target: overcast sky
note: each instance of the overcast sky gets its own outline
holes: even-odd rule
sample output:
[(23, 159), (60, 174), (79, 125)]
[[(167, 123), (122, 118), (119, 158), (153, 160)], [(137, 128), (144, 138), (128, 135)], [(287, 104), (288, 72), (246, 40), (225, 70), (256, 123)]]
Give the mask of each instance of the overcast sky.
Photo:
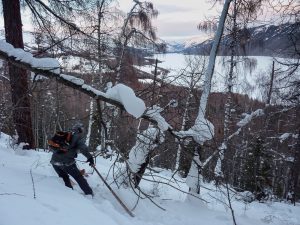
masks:
[[(204, 34), (200, 32), (197, 28), (198, 23), (208, 18), (219, 17), (221, 13), (223, 1), (219, 1), (214, 5), (215, 0), (148, 0), (153, 3), (155, 8), (159, 11), (159, 15), (153, 22), (157, 29), (157, 33), (158, 37), (168, 41), (173, 40), (183, 40), (198, 36), (198, 37), (203, 38), (209, 34)], [(119, 5), (121, 9), (125, 12), (129, 12), (133, 5), (134, 5), (133, 0), (119, 0)], [(26, 30), (31, 30), (30, 15), (28, 11), (22, 11), (23, 23), (24, 24), (23, 29)], [(0, 28), (3, 28), (3, 21), (1, 16), (0, 23)], [(287, 1), (285, 0), (280, 0), (280, 1)], [(274, 0), (275, 1), (279, 1), (279, 0)], [(265, 15), (265, 9), (264, 12)]]
[[(213, 0), (150, 0), (154, 5), (154, 6), (159, 12), (158, 18), (153, 21), (155, 26), (157, 30), (158, 37), (168, 40), (185, 39), (187, 38), (201, 35), (200, 31), (196, 29), (199, 22), (205, 19), (205, 17), (220, 16), (221, 6), (218, 2), (213, 8)], [(23, 28), (25, 30), (32, 30), (32, 26), (30, 20), (30, 14), (27, 9), (26, 11), (22, 10)], [(133, 5), (134, 5), (132, 0), (119, 0), (119, 5), (121, 9), (125, 12), (129, 12)], [(0, 26), (3, 30), (3, 21), (2, 16), (0, 20)]]
[[(154, 6), (159, 12), (158, 18), (153, 22), (157, 28), (157, 33), (159, 37), (166, 40), (187, 39), (188, 37), (203, 36), (204, 34), (197, 30), (197, 25), (206, 18), (219, 18), (221, 13), (224, 1), (218, 1), (214, 4), (215, 0), (150, 0), (154, 5)], [(262, 9), (258, 13), (258, 17), (252, 25), (253, 26), (264, 24), (266, 22), (275, 24), (281, 22), (279, 14), (273, 10), (268, 3), (263, 4)], [(119, 0), (120, 7), (127, 13), (133, 5), (133, 0)], [(273, 0), (268, 2), (271, 3), (275, 6), (281, 6), (290, 2), (291, 0)], [(300, 0), (292, 0), (295, 5), (299, 3)]]
[[(188, 37), (198, 36), (202, 34), (197, 29), (198, 22), (203, 21), (206, 17), (219, 16), (221, 6), (218, 2), (213, 8), (213, 1), (205, 0), (151, 0), (155, 7), (159, 12), (158, 18), (153, 22), (157, 28), (158, 37), (169, 40), (176, 39), (184, 39)], [(124, 11), (128, 12), (133, 5), (133, 0), (120, 0), (120, 6)]]

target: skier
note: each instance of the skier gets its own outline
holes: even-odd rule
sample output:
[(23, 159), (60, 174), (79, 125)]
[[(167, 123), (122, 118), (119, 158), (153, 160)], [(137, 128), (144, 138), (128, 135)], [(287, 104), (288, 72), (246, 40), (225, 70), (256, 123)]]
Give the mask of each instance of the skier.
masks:
[(88, 148), (85, 144), (83, 139), (84, 127), (82, 123), (76, 123), (72, 129), (72, 138), (66, 152), (53, 152), (53, 154), (50, 162), (58, 175), (58, 176), (62, 178), (66, 186), (73, 189), (69, 176), (70, 174), (74, 178), (81, 188), (86, 195), (92, 195), (93, 197), (93, 192), (86, 180), (80, 172), (76, 165), (75, 160), (79, 151), (86, 157), (88, 162), (90, 166), (94, 166), (94, 161), (92, 155), (89, 153)]

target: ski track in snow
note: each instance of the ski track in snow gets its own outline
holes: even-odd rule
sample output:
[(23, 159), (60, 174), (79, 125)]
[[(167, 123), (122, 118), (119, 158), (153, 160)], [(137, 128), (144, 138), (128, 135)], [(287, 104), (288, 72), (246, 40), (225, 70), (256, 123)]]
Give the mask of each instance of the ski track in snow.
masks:
[[(200, 224), (211, 225), (231, 225), (232, 221), (229, 210), (211, 196), (218, 197), (218, 193), (201, 189), (201, 196), (210, 203), (206, 203), (196, 199), (187, 199), (185, 194), (164, 185), (156, 185), (150, 182), (141, 181), (141, 189), (147, 193), (160, 196), (153, 198), (155, 202), (167, 210), (163, 211), (146, 199), (140, 199), (133, 212), (136, 216), (132, 219), (118, 203), (99, 178), (96, 173), (91, 174), (87, 179), (95, 193), (95, 197), (84, 196), (78, 185), (74, 185), (74, 190), (65, 187), (62, 180), (58, 177), (49, 162), (51, 154), (46, 152), (14, 150), (6, 144), (10, 143), (8, 136), (1, 132), (0, 139), (0, 225), (54, 225), (88, 225), (93, 224), (116, 225), (196, 225)], [(284, 225), (300, 225), (300, 204), (295, 207), (289, 204), (276, 202), (265, 204), (255, 202), (247, 205), (237, 201), (233, 202), (238, 225), (261, 225), (265, 224)], [(110, 174), (107, 181), (130, 209), (135, 206), (137, 199), (136, 195), (129, 189), (117, 189), (112, 181), (112, 177)], [(99, 158), (96, 164), (101, 174), (105, 177), (113, 161)], [(168, 178), (172, 177), (172, 172), (157, 168), (161, 177)], [(88, 165), (77, 162), (79, 168), (85, 168), (88, 173), (93, 171)], [(187, 191), (187, 186), (183, 183), (172, 184), (176, 186), (180, 185), (183, 190)], [(206, 184), (209, 188), (214, 189), (214, 185)], [(31, 170), (34, 182), (32, 184), (30, 172)], [(84, 156), (80, 156), (79, 160), (84, 160)], [(34, 200), (34, 189), (36, 196)]]

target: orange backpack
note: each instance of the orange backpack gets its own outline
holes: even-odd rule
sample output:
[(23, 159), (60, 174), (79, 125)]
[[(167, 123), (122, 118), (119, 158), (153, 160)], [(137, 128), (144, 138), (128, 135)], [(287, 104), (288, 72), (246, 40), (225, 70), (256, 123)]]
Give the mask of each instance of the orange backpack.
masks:
[(57, 131), (52, 138), (48, 140), (48, 144), (50, 149), (57, 152), (67, 152), (68, 150), (68, 146), (69, 146), (72, 139), (72, 132), (62, 131)]

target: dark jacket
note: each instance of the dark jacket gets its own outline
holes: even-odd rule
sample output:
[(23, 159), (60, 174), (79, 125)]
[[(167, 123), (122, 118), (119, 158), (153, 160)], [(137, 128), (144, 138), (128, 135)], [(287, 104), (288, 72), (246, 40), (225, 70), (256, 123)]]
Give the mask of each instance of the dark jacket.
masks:
[(61, 166), (67, 166), (71, 165), (75, 163), (75, 157), (76, 159), (78, 153), (81, 153), (88, 159), (92, 157), (93, 156), (89, 153), (88, 148), (85, 144), (84, 140), (83, 135), (82, 133), (74, 133), (72, 136), (72, 138), (69, 146), (68, 147), (68, 151), (66, 152), (53, 152), (53, 154), (50, 163), (54, 165)]

